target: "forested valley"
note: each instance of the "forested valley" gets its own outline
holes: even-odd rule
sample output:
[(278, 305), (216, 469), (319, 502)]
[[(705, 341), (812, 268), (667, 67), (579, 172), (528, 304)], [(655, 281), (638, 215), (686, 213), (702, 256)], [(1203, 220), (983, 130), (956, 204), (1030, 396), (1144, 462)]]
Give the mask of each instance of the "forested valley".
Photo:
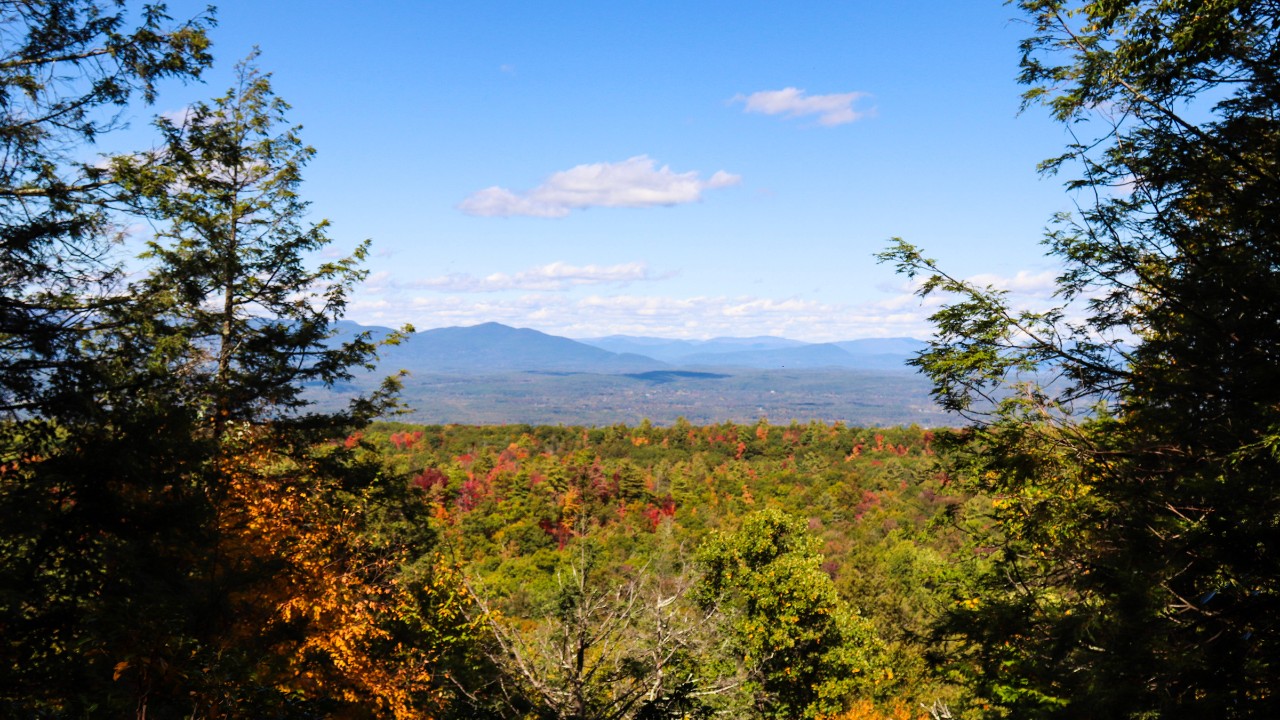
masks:
[(929, 620), (946, 604), (969, 601), (963, 576), (993, 548), (975, 546), (955, 518), (982, 526), (972, 502), (933, 462), (934, 433), (918, 428), (867, 430), (818, 423), (771, 426), (763, 420), (753, 425), (639, 427), (419, 426), (380, 424), (344, 441), (374, 450), (426, 496), (444, 559), (465, 574), (477, 642), (469, 661), (448, 670), (466, 717), (675, 717), (728, 716), (921, 717), (920, 705), (950, 701), (958, 690), (928, 672)]
[[(606, 425), (422, 425), (396, 422), (401, 378), (393, 375), (339, 410), (318, 411), (308, 398), (374, 367), (378, 353), (413, 332), (337, 335), (370, 247), (335, 256), (327, 223), (313, 218), (301, 179), (313, 155), (255, 53), (238, 62), (232, 87), (179, 113), (156, 114), (152, 149), (99, 157), (93, 144), (122, 130), (123, 109), (150, 106), (170, 84), (197, 81), (212, 65), (213, 12), (175, 21), (162, 6), (88, 0), (0, 1), (0, 642), (0, 716), (19, 718), (527, 718), (577, 720), (739, 717), (910, 720), (957, 718), (1271, 718), (1280, 716), (1280, 382), (1280, 4), (1265, 1), (1021, 0), (1024, 99), (1070, 128), (1069, 146), (1042, 169), (1066, 174), (1078, 209), (1053, 221), (1043, 242), (1059, 268), (1055, 308), (1021, 309), (1004, 290), (956, 277), (914, 245), (895, 239), (882, 254), (933, 307), (934, 338), (914, 360), (955, 425), (863, 428), (815, 421)], [(124, 252), (137, 226), (148, 228), (141, 254)]]

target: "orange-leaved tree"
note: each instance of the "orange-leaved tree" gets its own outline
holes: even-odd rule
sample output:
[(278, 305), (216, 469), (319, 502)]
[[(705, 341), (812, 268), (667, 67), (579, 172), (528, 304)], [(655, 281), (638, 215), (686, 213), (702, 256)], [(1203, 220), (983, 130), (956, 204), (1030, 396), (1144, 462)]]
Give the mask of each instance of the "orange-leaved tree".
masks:
[(283, 452), (277, 436), (263, 426), (231, 426), (224, 442), (223, 482), (217, 504), (219, 574), (228, 612), (220, 639), (228, 651), (257, 646), (253, 676), (285, 696), (311, 699), (314, 707), (329, 713), (344, 708), (408, 718), (440, 710), (447, 696), (441, 663), (456, 643), (467, 638), (472, 628), (465, 615), (471, 601), (462, 588), (456, 567), (434, 550), (434, 538), (426, 523), (427, 506), (417, 492), (401, 482), (381, 483), (376, 459), (363, 449), (354, 453), (338, 444), (311, 447), (301, 454)]

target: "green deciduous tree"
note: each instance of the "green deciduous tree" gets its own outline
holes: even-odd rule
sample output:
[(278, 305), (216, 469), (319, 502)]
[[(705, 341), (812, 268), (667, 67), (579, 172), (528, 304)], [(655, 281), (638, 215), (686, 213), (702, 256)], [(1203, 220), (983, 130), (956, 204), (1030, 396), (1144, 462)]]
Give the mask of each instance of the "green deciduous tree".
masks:
[(1064, 154), (1044, 165), (1050, 171), (1073, 168), (1080, 211), (1060, 218), (1046, 236), (1047, 251), (1062, 262), (1056, 309), (1018, 312), (1002, 293), (950, 277), (916, 248), (901, 242), (884, 255), (908, 274), (925, 276), (921, 294), (946, 293), (952, 300), (933, 316), (938, 336), (916, 364), (934, 378), (938, 400), (959, 412), (993, 411), (960, 438), (956, 469), (993, 496), (995, 525), (1003, 550), (980, 594), (965, 604), (954, 625), (972, 639), (982, 689), (1018, 717), (1274, 717), (1280, 709), (1273, 685), (1280, 657), (1280, 502), (1274, 479), (1280, 468), (1280, 385), (1273, 380), (1280, 355), (1280, 74), (1280, 4), (1254, 1), (1193, 2), (1021, 0), (1035, 31), (1023, 44), (1027, 103), (1047, 105), (1076, 138)]
[(777, 510), (767, 510), (748, 516), (734, 533), (711, 535), (698, 555), (705, 572), (697, 592), (703, 606), (720, 606), (728, 617), (730, 655), (741, 659), (752, 707), (760, 717), (810, 718), (839, 711), (860, 694), (871, 695), (877, 683), (885, 679), (879, 645), (866, 621), (855, 615), (838, 596), (831, 578), (822, 570), (817, 538), (812, 537), (802, 521)]

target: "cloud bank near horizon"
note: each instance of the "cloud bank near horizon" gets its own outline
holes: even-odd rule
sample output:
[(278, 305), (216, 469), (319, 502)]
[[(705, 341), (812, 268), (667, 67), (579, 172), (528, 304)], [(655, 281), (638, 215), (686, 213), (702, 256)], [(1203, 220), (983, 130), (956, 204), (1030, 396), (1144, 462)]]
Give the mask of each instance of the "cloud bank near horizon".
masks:
[[(923, 301), (915, 295), (921, 280), (881, 285), (882, 298), (858, 303), (828, 302), (796, 297), (773, 298), (756, 295), (710, 295), (682, 296), (625, 292), (601, 292), (602, 288), (660, 281), (676, 273), (654, 273), (645, 262), (576, 265), (559, 261), (514, 272), (479, 274), (460, 273), (401, 283), (385, 272), (371, 276), (348, 308), (350, 318), (362, 323), (393, 325), (411, 322), (420, 329), (475, 324), (492, 321), (577, 338), (625, 334), (687, 339), (733, 336), (774, 335), (815, 343), (877, 337), (929, 337), (933, 332), (928, 316), (947, 300), (938, 294)], [(972, 283), (1005, 289), (1030, 308), (1053, 304), (1056, 270), (1023, 271), (1007, 276), (983, 274), (966, 278)]]
[(584, 164), (552, 174), (542, 184), (522, 194), (500, 186), (494, 186), (475, 192), (460, 203), (457, 208), (468, 215), (483, 217), (502, 217), (521, 216), (551, 218), (565, 217), (573, 211), (599, 207), (643, 208), (684, 204), (700, 201), (704, 191), (732, 186), (741, 183), (740, 176), (720, 170), (704, 181), (697, 171), (675, 172), (666, 165), (658, 167), (655, 160), (646, 155), (639, 155), (620, 162)]
[(813, 342), (822, 342), (870, 337), (927, 336), (927, 311), (917, 306), (904, 306), (886, 301), (856, 304), (832, 303), (800, 298), (771, 298), (755, 296), (704, 296), (682, 297), (635, 294), (608, 295), (597, 293), (581, 296), (566, 293), (530, 292), (510, 295), (488, 293), (411, 295), (394, 297), (369, 295), (356, 298), (349, 306), (348, 318), (367, 324), (398, 325), (409, 321), (419, 329), (497, 322), (573, 338), (596, 337), (618, 334), (655, 336), (676, 339), (704, 339), (710, 337), (772, 335)]

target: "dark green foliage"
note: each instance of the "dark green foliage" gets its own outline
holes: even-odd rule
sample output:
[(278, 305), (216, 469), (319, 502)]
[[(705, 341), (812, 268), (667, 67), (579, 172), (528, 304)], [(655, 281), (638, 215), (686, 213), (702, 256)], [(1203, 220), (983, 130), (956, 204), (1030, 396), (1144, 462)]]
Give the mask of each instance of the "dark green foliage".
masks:
[(1275, 717), (1280, 711), (1273, 687), (1280, 653), (1280, 496), (1273, 480), (1279, 470), (1280, 386), (1273, 381), (1280, 354), (1280, 212), (1280, 79), (1280, 7), (1271, 1), (1180, 2), (1024, 0), (1035, 33), (1023, 43), (1027, 102), (1047, 104), (1077, 141), (1044, 167), (1079, 171), (1069, 185), (1091, 200), (1076, 215), (1061, 217), (1045, 238), (1049, 252), (1064, 264), (1057, 291), (1063, 305), (1047, 312), (1017, 312), (1003, 294), (949, 277), (916, 249), (901, 242), (887, 254), (904, 272), (925, 276), (923, 294), (950, 293), (955, 300), (934, 316), (938, 338), (917, 363), (935, 380), (937, 397), (950, 408), (995, 411), (957, 441), (955, 472), (993, 498), (995, 562), (952, 627), (971, 640), (981, 690), (1016, 717)]
[[(6, 510), (0, 583), (5, 589), (0, 618), (6, 640), (5, 713), (14, 717), (45, 712), (75, 717), (129, 705), (134, 694), (129, 687), (111, 682), (114, 665), (127, 657), (149, 656), (161, 638), (183, 637), (192, 619), (174, 604), (174, 598), (198, 592), (203, 579), (189, 572), (191, 558), (181, 549), (208, 544), (208, 515), (200, 490), (179, 469), (188, 450), (169, 440), (184, 420), (178, 413), (146, 416), (131, 417), (129, 432), (122, 437), (119, 427), (80, 427), (43, 446), (43, 460), (5, 473), (1, 501)], [(171, 650), (183, 655), (187, 649), (175, 647)]]
[[(85, 0), (6, 3), (0, 10), (0, 28), (6, 40), (0, 52), (0, 235), (0, 409), (10, 418), (17, 411), (28, 417), (47, 411), (70, 412), (84, 407), (77, 393), (82, 384), (99, 382), (92, 357), (85, 357), (79, 344), (101, 307), (114, 305), (108, 295), (116, 278), (116, 262), (108, 254), (111, 238), (108, 216), (100, 204), (107, 196), (102, 170), (75, 160), (75, 150), (118, 127), (115, 112), (137, 97), (150, 103), (161, 79), (196, 77), (210, 62), (205, 30), (212, 20), (207, 15), (179, 25), (168, 21), (163, 4), (147, 8), (133, 25), (123, 3)], [(3, 462), (12, 460), (10, 448), (0, 447)]]
[[(140, 92), (148, 100), (158, 78), (192, 75), (208, 61), (200, 23), (169, 30), (160, 10), (146, 9), (139, 30), (125, 37), (123, 3), (35, 2), (6, 4), (0, 14), (9, 38), (31, 37), (1, 68), (10, 192), (0, 192), (0, 225), (9, 240), (2, 262), (0, 408), (9, 413), (0, 426), (0, 710), (7, 717), (319, 717), (435, 708), (442, 696), (422, 663), (465, 633), (456, 595), (436, 569), (424, 498), (357, 444), (338, 443), (352, 425), (386, 408), (385, 395), (362, 399), (348, 413), (298, 416), (302, 382), (330, 382), (371, 357), (372, 347), (362, 336), (345, 346), (329, 343), (330, 331), (359, 272), (352, 257), (310, 269), (305, 256), (328, 243), (321, 226), (304, 226), (299, 171), (311, 153), (283, 123), (284, 104), (273, 98), (266, 77), (243, 65), (238, 89), (211, 105), (197, 105), (184, 127), (161, 121), (167, 145), (158, 153), (115, 159), (110, 170), (77, 167), (60, 156), (112, 126), (98, 111)], [(150, 272), (123, 293), (118, 285), (100, 206), (109, 197), (115, 207), (146, 213), (159, 231), (149, 252)], [(35, 108), (49, 116), (16, 120)]]
[(344, 312), (348, 290), (365, 275), (357, 266), (367, 250), (367, 242), (351, 257), (309, 267), (306, 256), (329, 244), (325, 222), (310, 225), (302, 221), (309, 205), (300, 198), (301, 171), (315, 151), (305, 146), (285, 118), (287, 104), (273, 95), (269, 79), (254, 66), (256, 54), (237, 66), (237, 85), (212, 103), (191, 106), (180, 124), (163, 117), (156, 121), (165, 143), (157, 152), (113, 159), (112, 173), (122, 189), (121, 200), (159, 227), (143, 258), (153, 262), (146, 280), (130, 290), (137, 299), (128, 312), (146, 311), (153, 332), (163, 337), (156, 350), (171, 355), (161, 360), (206, 388), (208, 410), (217, 424), (262, 418), (267, 407), (274, 413), (304, 405), (298, 397), (305, 382), (331, 383), (351, 377), (351, 367), (369, 364), (374, 352), (367, 334), (359, 334), (342, 344), (330, 344), (331, 324)]
[(129, 690), (111, 685), (113, 658), (95, 650), (94, 640), (110, 635), (124, 652), (182, 624), (166, 601), (168, 591), (189, 588), (191, 581), (173, 547), (203, 540), (197, 494), (169, 461), (186, 451), (178, 437), (191, 427), (182, 409), (142, 400), (132, 407), (127, 438), (117, 434), (123, 419), (107, 419), (98, 400), (113, 402), (132, 391), (115, 372), (123, 360), (86, 341), (115, 306), (116, 259), (107, 254), (112, 239), (102, 202), (107, 196), (102, 170), (77, 162), (75, 150), (117, 127), (115, 112), (136, 97), (149, 103), (163, 78), (195, 78), (209, 63), (205, 33), (211, 17), (171, 24), (162, 4), (148, 9), (132, 25), (123, 3), (75, 1), (6, 3), (0, 10), (0, 29), (6, 39), (0, 57), (0, 269), (0, 467), (0, 633), (5, 639), (0, 674), (0, 715), (19, 717), (50, 713), (80, 716), (107, 712), (129, 702)]

